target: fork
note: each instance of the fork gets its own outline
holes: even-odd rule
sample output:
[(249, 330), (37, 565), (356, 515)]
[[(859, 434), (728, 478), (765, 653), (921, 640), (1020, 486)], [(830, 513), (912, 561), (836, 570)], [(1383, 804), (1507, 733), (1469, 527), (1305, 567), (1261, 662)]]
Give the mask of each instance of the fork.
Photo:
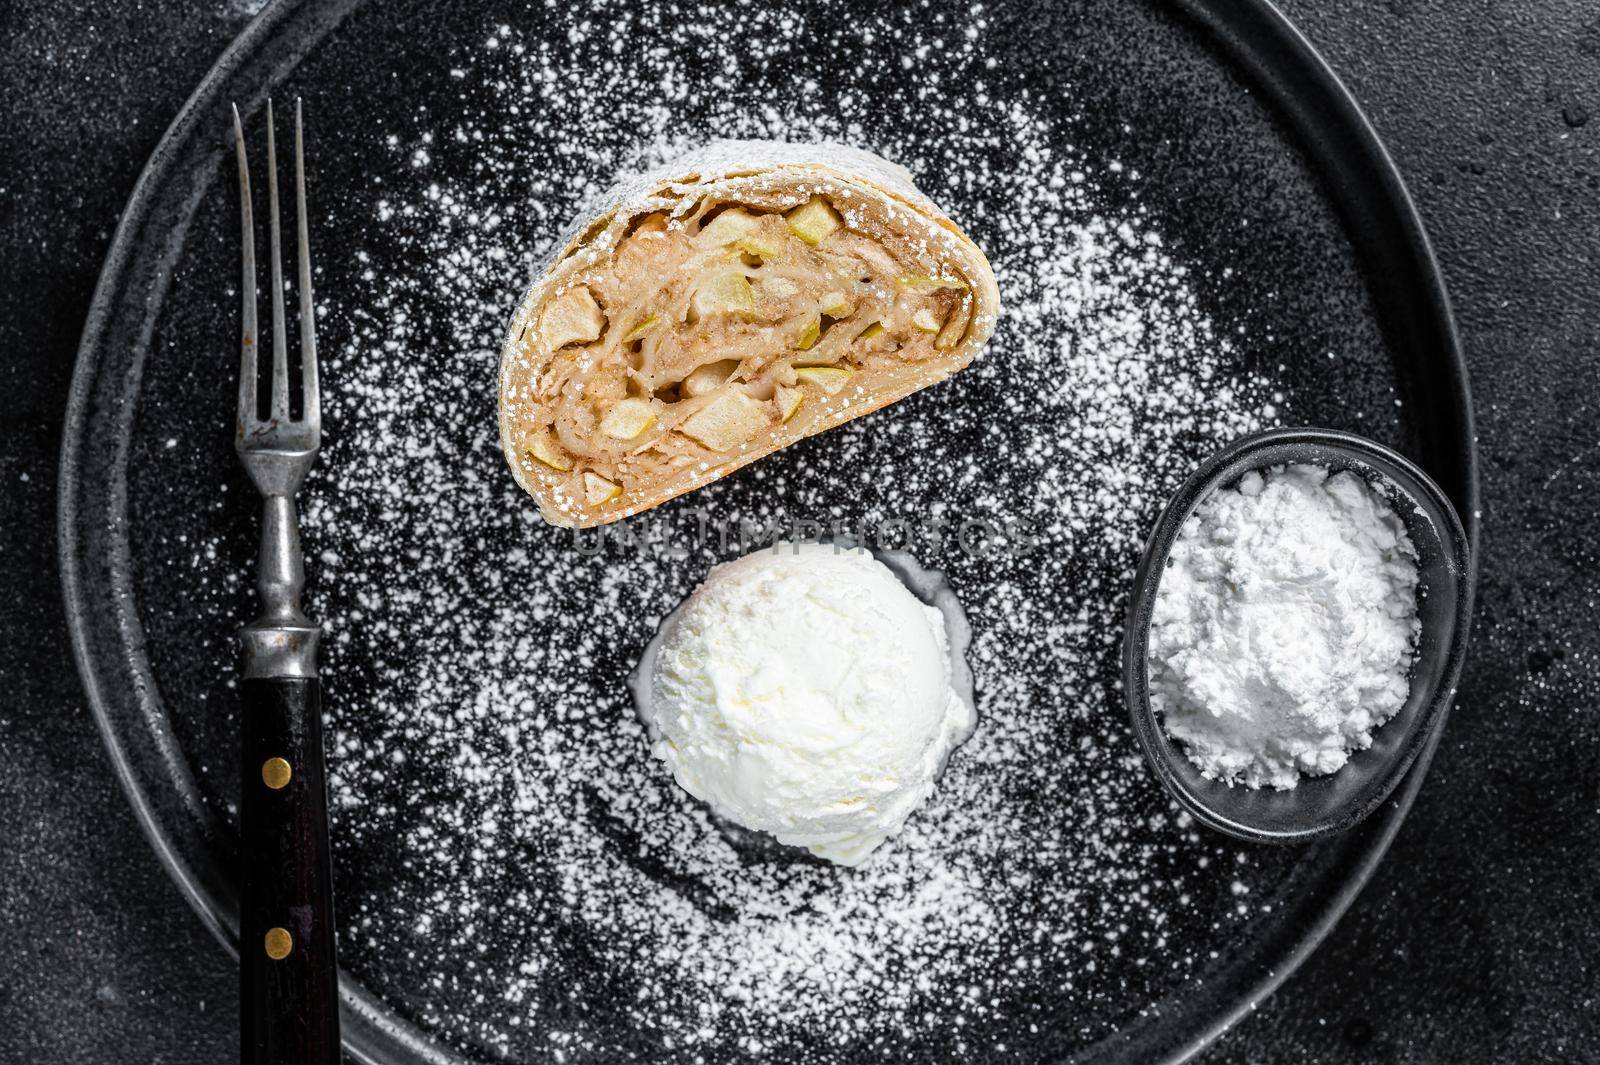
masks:
[(301, 611), (304, 570), (294, 498), (314, 460), (320, 444), (320, 405), (304, 175), (302, 108), (295, 103), (295, 165), (302, 404), (299, 418), (292, 417), (281, 261), (276, 154), (271, 101), (267, 105), (267, 150), (272, 317), (271, 386), (264, 418), (258, 394), (255, 246), (249, 171), (243, 128), (237, 105), (233, 109), (242, 221), (243, 316), (235, 446), (248, 475), (264, 499), (257, 586), (261, 614), (243, 629), (240, 917), (241, 1059), (244, 1065), (337, 1065), (340, 1051), (338, 997), (317, 653), (320, 628)]

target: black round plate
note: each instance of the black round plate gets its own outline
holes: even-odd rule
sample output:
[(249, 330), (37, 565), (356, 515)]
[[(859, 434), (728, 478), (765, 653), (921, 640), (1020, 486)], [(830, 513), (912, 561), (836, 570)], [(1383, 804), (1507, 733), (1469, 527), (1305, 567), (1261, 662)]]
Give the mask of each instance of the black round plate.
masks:
[[(236, 945), (235, 720), (230, 622), (248, 617), (256, 509), (229, 447), (238, 314), (227, 288), (239, 261), (226, 105), (236, 100), (255, 131), (266, 96), (306, 96), (318, 290), (359, 307), (372, 272), (396, 267), (406, 248), (369, 249), (355, 223), (426, 160), (395, 160), (383, 133), (488, 106), (458, 82), (454, 61), (506, 25), (559, 51), (588, 10), (574, 5), (279, 0), (228, 49), (162, 139), (122, 217), (89, 315), (75, 373), (63, 445), (59, 529), (64, 588), (77, 662), (120, 779), (155, 848), (201, 917), (230, 949)], [(1409, 454), (1449, 495), (1477, 543), (1477, 478), (1467, 381), (1442, 284), (1417, 215), (1385, 151), (1333, 74), (1270, 4), (1257, 0), (1190, 0), (1177, 4), (1082, 0), (1055, 5), (985, 4), (993, 86), (1058, 109), (1075, 146), (1141, 175), (1137, 184), (1107, 183), (1108, 210), (1138, 211), (1188, 274), (1209, 319), (1236, 331), (1240, 370), (1270, 374), (1289, 394), (1282, 418), (1356, 430)], [(1190, 1055), (1277, 986), (1327, 933), (1382, 857), (1420, 786), (1439, 734), (1436, 729), (1396, 794), (1358, 830), (1299, 851), (1234, 852), (1174, 823), (1158, 785), (1125, 759), (1123, 786), (1149, 821), (1127, 845), (1182, 856), (1202, 851), (1253, 866), (1263, 886), (1247, 919), (1236, 916), (1223, 875), (1160, 937), (1181, 946), (1185, 965), (1146, 965), (1131, 943), (996, 1005), (981, 1025), (955, 1034), (930, 1021), (886, 1042), (851, 1048), (824, 1041), (767, 1048), (799, 1059), (987, 1057), (997, 1043), (1018, 1060), (1172, 1062)], [(402, 925), (363, 937), (341, 927), (346, 1044), (366, 1063), (552, 1058), (546, 1024), (590, 1032), (600, 1052), (567, 1046), (568, 1059), (665, 1053), (627, 1012), (638, 989), (629, 974), (586, 962), (597, 946), (561, 929), (565, 986), (536, 985), (536, 1021), (509, 1040), (477, 1037), (505, 1005), (473, 984), (477, 957), (408, 943)], [(871, 53), (839, 53), (834, 35), (807, 41), (793, 65), (755, 73), (801, 100), (894, 55), (899, 39), (971, 17), (967, 4), (860, 8), (899, 27)], [(404, 875), (413, 857), (393, 840), (341, 836), (336, 810), (335, 879), (347, 916)], [(336, 723), (356, 727), (376, 681), (353, 650), (355, 668), (329, 678)], [(1134, 742), (1117, 704), (1114, 655), (1104, 656), (1103, 718), (1071, 724), (1132, 755)], [(787, 34), (803, 23), (842, 33), (854, 16), (846, 5), (796, 4), (798, 22), (747, 20)], [(509, 210), (508, 240), (530, 242), (541, 230), (516, 214), (549, 194), (530, 183)], [(936, 416), (946, 389), (981, 387), (989, 364), (905, 407), (916, 416)], [(692, 77), (716, 78), (718, 40), (693, 36)], [(492, 425), (492, 380), (483, 381), (480, 405), (459, 411), (464, 432)], [(1170, 488), (1210, 447), (1197, 436), (1161, 475)], [(319, 589), (314, 555), (312, 597), (337, 621), (349, 590)], [(416, 765), (384, 784), (399, 803), (407, 787), (438, 784)], [(349, 319), (324, 322), (326, 352), (353, 344)], [(695, 1046), (708, 1061), (748, 1057), (749, 1043)], [(507, 479), (491, 446), (472, 476)], [(981, 223), (973, 236), (994, 254), (1005, 233)], [(327, 469), (360, 453), (349, 440), (331, 445)], [(886, 84), (914, 94), (915, 76), (888, 70)], [(692, 37), (688, 4), (668, 33)], [(1072, 798), (1048, 794), (1015, 797), (1035, 807)], [(679, 46), (661, 38), (623, 41), (627, 47)], [(761, 465), (794, 472), (796, 459), (777, 456)], [(755, 476), (730, 478), (732, 495), (760, 482)], [(948, 560), (922, 558), (962, 582)], [(620, 689), (627, 663), (607, 660)], [(525, 278), (505, 277), (508, 300)]]

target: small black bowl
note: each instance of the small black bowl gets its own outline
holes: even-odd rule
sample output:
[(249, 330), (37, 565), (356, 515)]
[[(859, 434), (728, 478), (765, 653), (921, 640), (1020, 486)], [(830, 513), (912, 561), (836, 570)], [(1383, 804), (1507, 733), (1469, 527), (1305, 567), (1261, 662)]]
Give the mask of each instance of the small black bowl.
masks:
[[(1188, 478), (1159, 517), (1135, 579), (1123, 649), (1124, 691), (1132, 721), (1148, 760), (1167, 789), (1201, 822), (1251, 843), (1302, 844), (1350, 829), (1386, 800), (1435, 729), (1443, 727), (1463, 663), (1472, 603), (1470, 545), (1459, 519), (1444, 492), (1415, 465), (1391, 449), (1354, 434), (1327, 429), (1295, 428), (1270, 430), (1238, 440), (1210, 457)], [(1149, 701), (1147, 659), (1151, 613), (1168, 554), (1184, 523), (1207, 496), (1251, 471), (1286, 464), (1312, 464), (1357, 474), (1388, 497), (1418, 552), (1420, 636), (1408, 700), (1397, 714), (1374, 733), (1371, 748), (1353, 753), (1345, 766), (1331, 775), (1302, 777), (1297, 787), (1286, 791), (1256, 790), (1204, 778), (1180, 744), (1166, 733)]]

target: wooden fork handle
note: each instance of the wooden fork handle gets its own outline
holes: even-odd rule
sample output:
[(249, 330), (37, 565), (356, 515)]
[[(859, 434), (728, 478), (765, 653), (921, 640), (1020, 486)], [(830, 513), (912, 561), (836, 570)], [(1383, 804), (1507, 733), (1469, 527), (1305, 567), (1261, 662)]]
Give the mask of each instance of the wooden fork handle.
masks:
[(241, 1058), (243, 1065), (338, 1065), (340, 1058), (338, 995), (319, 682), (314, 676), (243, 679), (241, 823)]

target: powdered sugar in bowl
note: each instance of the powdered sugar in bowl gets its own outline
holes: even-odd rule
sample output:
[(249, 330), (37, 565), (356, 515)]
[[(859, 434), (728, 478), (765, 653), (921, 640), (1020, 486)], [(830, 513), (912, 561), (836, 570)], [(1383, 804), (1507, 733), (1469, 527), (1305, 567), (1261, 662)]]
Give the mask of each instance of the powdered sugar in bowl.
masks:
[[(1442, 729), (1463, 661), (1473, 590), (1473, 566), (1468, 540), (1451, 504), (1434, 482), (1400, 454), (1361, 436), (1325, 429), (1276, 429), (1241, 439), (1210, 457), (1182, 486), (1157, 521), (1135, 580), (1123, 648), (1124, 689), (1134, 727), (1152, 768), (1173, 796), (1202, 822), (1231, 835), (1254, 842), (1301, 843), (1353, 827), (1385, 800), (1421, 753), (1430, 749)], [(1185, 525), (1206, 502), (1245, 483), (1252, 494), (1276, 477), (1284, 490), (1302, 489), (1292, 471), (1322, 467), (1333, 489), (1371, 489), (1379, 512), (1370, 531), (1381, 538), (1385, 519), (1403, 557), (1383, 575), (1383, 586), (1396, 596), (1415, 599), (1415, 620), (1397, 610), (1389, 637), (1412, 636), (1402, 654), (1397, 642), (1390, 689), (1396, 689), (1378, 716), (1382, 726), (1365, 730), (1320, 773), (1289, 780), (1269, 758), (1234, 773), (1216, 753), (1194, 759), (1196, 738), (1190, 731), (1187, 745), (1174, 738), (1161, 710), (1171, 712), (1179, 696), (1171, 671), (1150, 665), (1151, 652), (1170, 653), (1170, 638), (1152, 644), (1152, 625), (1161, 623), (1157, 592)], [(1338, 662), (1340, 670), (1358, 666), (1371, 673), (1381, 662)], [(1152, 673), (1158, 685), (1158, 699), (1152, 700)], [(1206, 651), (1225, 650), (1225, 640)]]

